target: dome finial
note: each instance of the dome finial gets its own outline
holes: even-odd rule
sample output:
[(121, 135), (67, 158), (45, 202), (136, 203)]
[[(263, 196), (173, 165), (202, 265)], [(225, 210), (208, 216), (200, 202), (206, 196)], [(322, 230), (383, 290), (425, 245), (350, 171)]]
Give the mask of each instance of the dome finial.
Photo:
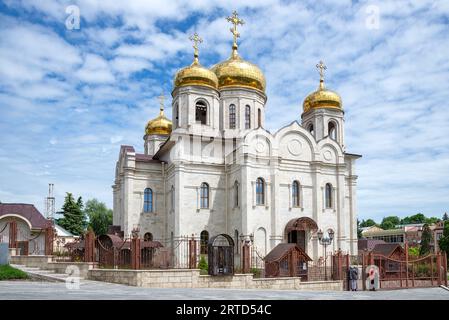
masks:
[(165, 97), (163, 93), (163, 91), (159, 97), (158, 97), (160, 104), (160, 115), (164, 115), (164, 105)]
[(245, 23), (244, 20), (239, 18), (238, 15), (237, 11), (233, 10), (232, 16), (226, 18), (227, 21), (232, 23), (233, 25), (234, 26), (230, 28), (230, 30), (233, 35), (233, 45), (232, 47), (233, 51), (232, 56), (235, 57), (238, 55), (237, 50), (238, 47), (237, 42), (237, 38), (241, 37), (239, 31), (238, 33), (237, 27), (238, 25), (242, 25)]
[(316, 66), (320, 75), (320, 82), (319, 89), (322, 90), (325, 88), (324, 83), (324, 74), (327, 67), (321, 59)]
[(194, 53), (194, 64), (199, 64), (199, 58), (198, 60), (199, 55), (198, 44), (203, 42), (203, 41), (195, 31), (194, 35), (189, 37), (189, 41), (190, 39), (194, 44), (193, 43)]

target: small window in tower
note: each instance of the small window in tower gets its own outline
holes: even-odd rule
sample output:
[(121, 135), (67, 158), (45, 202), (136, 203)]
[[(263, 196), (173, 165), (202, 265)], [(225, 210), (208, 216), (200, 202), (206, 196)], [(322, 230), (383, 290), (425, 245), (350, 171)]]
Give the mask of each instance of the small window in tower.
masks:
[(309, 124), (308, 129), (308, 131), (312, 134), (310, 135), (314, 136), (314, 128), (313, 124)]
[(207, 124), (207, 107), (206, 103), (202, 101), (198, 101), (196, 104), (196, 121), (201, 123), (202, 124)]
[(331, 139), (336, 140), (337, 136), (336, 131), (336, 126), (334, 122), (329, 122), (328, 127), (328, 135)]
[(245, 129), (250, 129), (251, 127), (251, 109), (249, 105), (248, 104), (245, 108)]
[(176, 129), (179, 125), (179, 111), (178, 104), (176, 104), (175, 107), (174, 114), (175, 112), (174, 126)]
[(262, 123), (261, 114), (261, 109), (258, 109), (258, 127), (261, 127), (261, 121)]
[(229, 107), (229, 128), (231, 129), (235, 129), (236, 125), (236, 108), (234, 104), (231, 104)]

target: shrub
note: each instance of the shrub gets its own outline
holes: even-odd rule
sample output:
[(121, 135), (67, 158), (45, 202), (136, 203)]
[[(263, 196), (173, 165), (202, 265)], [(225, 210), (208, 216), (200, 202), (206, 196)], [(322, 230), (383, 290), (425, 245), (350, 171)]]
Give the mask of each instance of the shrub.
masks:
[(255, 268), (251, 268), (250, 272), (253, 273), (255, 278), (260, 278), (261, 276), (261, 269)]
[(28, 277), (27, 273), (24, 272), (18, 269), (14, 268), (9, 265), (0, 265), (0, 280), (4, 280), (21, 279), (27, 279)]
[(204, 256), (201, 256), (198, 266), (199, 270), (200, 269), (202, 274), (207, 273), (208, 271), (208, 264)]

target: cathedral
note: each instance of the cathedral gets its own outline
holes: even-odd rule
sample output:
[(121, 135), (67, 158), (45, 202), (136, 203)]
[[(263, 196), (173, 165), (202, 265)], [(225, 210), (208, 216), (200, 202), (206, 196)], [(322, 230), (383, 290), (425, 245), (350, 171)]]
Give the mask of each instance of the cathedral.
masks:
[(325, 66), (321, 60), (317, 67), (320, 77), (317, 89), (304, 98), (301, 119), (295, 120), (273, 133), (265, 129), (266, 87), (265, 76), (259, 67), (240, 56), (237, 43), (239, 35), (237, 28), (243, 22), (235, 11), (227, 20), (232, 24), (233, 43), (230, 57), (210, 68), (200, 65), (198, 45), (202, 41), (196, 33), (192, 38), (194, 51), (193, 62), (177, 72), (174, 78), (172, 96), (172, 120), (165, 117), (162, 97), (159, 115), (145, 126), (144, 153), (137, 153), (133, 146), (121, 146), (116, 168), (113, 190), (113, 224), (127, 236), (137, 231), (142, 238), (174, 241), (185, 236), (193, 236), (200, 240), (202, 254), (209, 238), (221, 234), (226, 234), (234, 239), (236, 255), (241, 241), (250, 241), (258, 256), (263, 257), (279, 243), (290, 242), (297, 243), (313, 260), (323, 256), (322, 238), (332, 239), (326, 251), (342, 250), (357, 255), (357, 222), (355, 161), (362, 156), (346, 152), (343, 108), (341, 98), (337, 93), (326, 88), (324, 77)]

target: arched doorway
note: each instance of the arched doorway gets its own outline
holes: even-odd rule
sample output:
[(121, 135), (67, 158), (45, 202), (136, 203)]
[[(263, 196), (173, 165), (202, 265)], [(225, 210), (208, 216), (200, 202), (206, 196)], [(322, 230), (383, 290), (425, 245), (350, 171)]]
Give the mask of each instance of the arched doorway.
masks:
[(295, 243), (305, 252), (307, 252), (307, 241), (308, 235), (317, 231), (318, 229), (316, 222), (312, 219), (307, 217), (300, 217), (302, 218), (297, 218), (290, 220), (287, 224), (285, 228), (285, 232), (284, 236), (288, 243)]

